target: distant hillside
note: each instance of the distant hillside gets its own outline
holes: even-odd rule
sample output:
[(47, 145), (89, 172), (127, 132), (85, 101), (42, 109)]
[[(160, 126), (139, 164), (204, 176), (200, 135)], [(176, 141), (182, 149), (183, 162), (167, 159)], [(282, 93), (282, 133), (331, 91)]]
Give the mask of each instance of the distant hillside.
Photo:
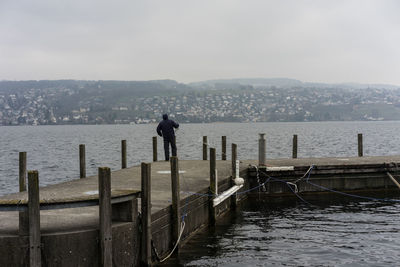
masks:
[(64, 88), (73, 89), (80, 89), (102, 91), (107, 91), (111, 90), (120, 91), (127, 91), (140, 93), (144, 93), (161, 91), (172, 90), (172, 91), (188, 89), (188, 86), (185, 85), (172, 80), (163, 80), (141, 81), (119, 81), (107, 80), (103, 81), (71, 80), (30, 80), (28, 81), (0, 81), (0, 92), (16, 93), (30, 89), (60, 89)]
[(0, 125), (37, 125), (60, 124), (89, 124), (152, 123), (159, 121), (162, 114), (166, 113), (180, 122), (252, 122), (275, 121), (309, 121), (374, 120), (400, 120), (400, 90), (397, 86), (346, 84), (330, 84), (306, 83), (291, 79), (258, 79), (239, 79), (206, 81), (187, 85), (171, 80), (137, 81), (78, 81), (74, 80), (40, 81), (0, 81)]

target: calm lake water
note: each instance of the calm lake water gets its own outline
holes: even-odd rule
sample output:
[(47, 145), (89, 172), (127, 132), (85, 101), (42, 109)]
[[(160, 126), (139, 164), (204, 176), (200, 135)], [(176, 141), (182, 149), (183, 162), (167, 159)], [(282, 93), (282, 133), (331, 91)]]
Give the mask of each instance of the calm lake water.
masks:
[(180, 251), (179, 258), (172, 258), (164, 265), (167, 266), (304, 266), (399, 266), (398, 261), (400, 254), (400, 226), (399, 222), (400, 204), (391, 204), (371, 201), (367, 202), (338, 201), (329, 203), (313, 202), (316, 206), (312, 206), (294, 201), (290, 204), (278, 206), (259, 201), (249, 203), (239, 211), (218, 222), (216, 227), (206, 229), (189, 240)]
[[(27, 151), (27, 163), (29, 171), (35, 169), (39, 171), (40, 184), (45, 185), (73, 179), (79, 178), (79, 144), (86, 144), (86, 153), (87, 175), (96, 175), (98, 166), (108, 166), (113, 170), (119, 169), (121, 165), (120, 157), (121, 140), (127, 139), (127, 146), (128, 166), (152, 161), (152, 136), (156, 135), (155, 129), (157, 125), (78, 125), (76, 126), (30, 126), (0, 127), (0, 195), (18, 191), (18, 159), (20, 151)], [(286, 158), (291, 157), (292, 136), (297, 133), (299, 146), (298, 157), (324, 157), (357, 156), (357, 133), (364, 133), (364, 155), (392, 155), (400, 153), (400, 122), (311, 122), (309, 123), (223, 123), (201, 124), (182, 124), (177, 134), (178, 155), (180, 159), (202, 159), (202, 136), (207, 134), (210, 146), (217, 147), (217, 157), (220, 158), (221, 148), (221, 136), (226, 134), (228, 145), (228, 159), (230, 155), (230, 143), (237, 143), (239, 159), (258, 159), (258, 133), (266, 133), (267, 145), (267, 158)], [(159, 143), (158, 158), (163, 160), (162, 139), (158, 138)]]
[[(400, 255), (400, 243), (399, 204), (374, 202), (359, 202), (317, 203), (313, 206), (294, 200), (291, 204), (279, 207), (260, 202), (249, 204), (236, 213), (219, 222), (217, 226), (193, 238), (182, 250), (179, 258), (170, 260), (168, 265), (207, 266), (398, 266), (397, 261)], [(42, 126), (0, 127), (0, 195), (18, 191), (18, 152), (27, 151), (28, 169), (38, 169), (41, 185), (46, 185), (79, 178), (79, 144), (86, 144), (87, 175), (96, 175), (98, 166), (107, 166), (114, 170), (120, 169), (120, 152), (121, 140), (127, 139), (128, 166), (152, 161), (152, 136), (156, 136), (155, 125), (100, 125), (96, 126)], [(357, 155), (357, 133), (364, 133), (364, 155), (395, 155), (400, 153), (400, 122), (313, 122), (311, 123), (238, 123), (182, 124), (177, 134), (178, 155), (180, 159), (202, 159), (202, 135), (208, 135), (210, 146), (217, 147), (217, 155), (220, 159), (221, 136), (226, 135), (228, 139), (228, 159), (230, 155), (230, 142), (238, 144), (238, 159), (258, 159), (258, 133), (266, 133), (267, 143), (267, 158), (289, 158), (291, 154), (292, 136), (297, 133), (299, 146), (298, 157), (348, 157)], [(163, 159), (160, 137), (158, 159)]]

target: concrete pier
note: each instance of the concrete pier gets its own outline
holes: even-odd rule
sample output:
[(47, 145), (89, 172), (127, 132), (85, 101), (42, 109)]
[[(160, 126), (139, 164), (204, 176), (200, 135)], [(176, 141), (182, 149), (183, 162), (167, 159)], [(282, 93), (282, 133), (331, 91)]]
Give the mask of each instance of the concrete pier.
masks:
[[(97, 226), (98, 218), (98, 213), (97, 208), (77, 208), (54, 210), (42, 211), (41, 231), (45, 233), (48, 233), (60, 230), (69, 230), (85, 228), (91, 225)], [(82, 200), (97, 196), (98, 192), (98, 176), (92, 176), (83, 179), (47, 186), (40, 189), (40, 198), (41, 204), (51, 202), (66, 202), (73, 199)], [(165, 208), (171, 204), (171, 171), (169, 162), (162, 161), (152, 163), (151, 173), (152, 181), (152, 209), (153, 213)], [(181, 195), (181, 199), (191, 194), (186, 192), (196, 192), (209, 186), (209, 177), (204, 173), (208, 173), (209, 165), (209, 161), (186, 160), (188, 161), (180, 161), (180, 168), (181, 190), (184, 191)], [(113, 192), (140, 191), (141, 183), (140, 165), (129, 168), (112, 172), (111, 179)], [(17, 234), (18, 230), (18, 212), (0, 212), (0, 235), (9, 234)], [(0, 196), (0, 204), (25, 203), (28, 198), (27, 192), (22, 192), (4, 196)], [(231, 174), (231, 162), (227, 161), (217, 161), (218, 176), (228, 178)], [(242, 164), (242, 170), (246, 169), (245, 164)]]
[[(102, 261), (97, 246), (99, 226), (99, 208), (97, 204), (99, 200), (99, 180), (97, 175), (83, 179), (78, 179), (68, 182), (52, 185), (40, 188), (39, 202), (41, 206), (40, 217), (40, 228), (42, 248), (42, 261), (48, 266), (98, 266)], [(137, 217), (139, 208), (136, 199), (140, 197), (141, 181), (141, 170), (140, 165), (111, 172), (111, 201), (131, 197), (136, 205), (132, 207), (135, 217), (132, 221), (120, 220), (121, 216), (113, 213), (118, 212), (118, 206), (113, 204), (112, 238), (108, 237), (112, 242), (113, 256), (111, 260), (119, 262), (116, 266), (135, 265), (139, 264), (140, 246), (140, 236), (138, 232), (140, 221)], [(170, 232), (170, 217), (172, 200), (171, 181), (171, 167), (169, 162), (162, 161), (151, 163), (151, 198), (152, 224), (153, 240), (160, 256), (168, 252), (172, 243), (165, 235)], [(0, 258), (0, 266), (25, 266), (27, 262), (24, 257), (18, 257), (18, 254), (26, 255), (28, 247), (24, 237), (19, 237), (19, 211), (0, 211), (0, 254), (10, 256)], [(192, 197), (190, 192), (198, 192), (208, 188), (210, 182), (208, 161), (192, 161), (180, 161), (179, 166), (180, 190), (180, 198), (196, 202), (188, 205), (181, 204), (182, 210), (188, 212), (188, 207), (199, 208), (199, 202)], [(0, 197), (0, 208), (12, 207), (24, 210), (28, 202), (28, 194), (26, 191)], [(229, 178), (231, 174), (231, 161), (217, 161), (216, 166), (220, 177)], [(185, 237), (205, 223), (201, 219), (208, 220), (207, 216), (187, 223)], [(244, 163), (241, 170), (246, 170)], [(11, 249), (16, 246), (20, 249)], [(202, 193), (207, 195), (207, 190)]]

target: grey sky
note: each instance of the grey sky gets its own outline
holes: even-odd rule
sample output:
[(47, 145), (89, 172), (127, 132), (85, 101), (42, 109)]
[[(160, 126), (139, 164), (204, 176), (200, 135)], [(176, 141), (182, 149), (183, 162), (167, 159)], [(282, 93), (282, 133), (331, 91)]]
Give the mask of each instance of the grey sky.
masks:
[(157, 1), (151, 0), (65, 0), (0, 0), (0, 79), (16, 80), (37, 79), (106, 79), (129, 80), (172, 79), (182, 82), (221, 78), (270, 77), (288, 77), (313, 82), (351, 82), (400, 84), (400, 1), (378, 0), (317, 0), (313, 1), (295, 0), (161, 0)]

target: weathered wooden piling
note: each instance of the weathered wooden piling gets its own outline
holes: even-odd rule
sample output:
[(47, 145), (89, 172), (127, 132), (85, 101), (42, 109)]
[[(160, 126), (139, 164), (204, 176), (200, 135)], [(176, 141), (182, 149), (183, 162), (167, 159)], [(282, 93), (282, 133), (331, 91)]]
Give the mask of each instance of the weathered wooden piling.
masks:
[(86, 169), (85, 152), (85, 146), (84, 144), (80, 144), (79, 147), (79, 153), (80, 171), (80, 178), (85, 178), (86, 176)]
[[(20, 152), (19, 155), (19, 192), (27, 191), (26, 190), (26, 184), (27, 164), (27, 156), (26, 152)], [(20, 211), (19, 214), (19, 235), (21, 236), (28, 235), (29, 233), (29, 225), (28, 212), (26, 211)]]
[(208, 145), (207, 136), (203, 136), (203, 160), (207, 160), (207, 149)]
[(293, 145), (292, 150), (293, 148), (292, 153), (292, 158), (297, 158), (298, 144), (298, 142), (297, 135), (293, 135)]
[[(236, 173), (237, 169), (236, 163), (237, 159), (237, 145), (233, 143), (232, 144), (231, 152), (232, 170), (232, 178), (230, 182), (232, 187), (233, 185), (234, 187), (235, 184), (234, 179), (240, 174)], [(231, 197), (231, 206), (234, 210), (236, 208), (237, 204), (237, 195), (235, 194), (234, 193)]]
[(363, 137), (362, 133), (358, 133), (358, 156), (361, 157), (363, 156)]
[(127, 167), (127, 149), (126, 140), (121, 140), (121, 168), (124, 169)]
[(232, 169), (232, 179), (233, 179), (237, 176), (236, 172), (236, 168), (237, 152), (237, 144), (232, 143), (231, 148), (232, 152), (230, 153), (232, 153), (231, 157)]
[(227, 159), (226, 152), (226, 144), (227, 146), (226, 140), (227, 142), (226, 136), (222, 136), (222, 149), (221, 158), (222, 160), (226, 160)]
[(152, 139), (153, 155), (153, 162), (157, 162), (158, 158), (157, 155), (158, 148), (157, 150), (157, 136), (153, 136)]
[(38, 171), (34, 170), (28, 172), (28, 203), (29, 225), (29, 257), (30, 267), (41, 267), (41, 244), (40, 221), (40, 213), (39, 190), (39, 182)]
[(110, 168), (106, 167), (101, 167), (98, 169), (99, 205), (99, 235), (100, 239), (101, 259), (101, 266), (112, 266), (112, 227), (111, 229), (112, 221), (111, 196), (111, 179)]
[[(180, 221), (181, 221), (180, 206), (180, 191), (179, 172), (179, 168), (178, 159), (175, 155), (170, 158), (171, 172), (171, 177), (172, 199), (172, 239), (175, 243), (176, 244), (178, 242), (179, 236), (181, 230), (181, 226)], [(177, 252), (177, 250), (174, 251)]]
[(26, 190), (26, 180), (27, 162), (27, 153), (25, 152), (19, 152), (19, 192), (27, 191)]
[(216, 149), (214, 148), (210, 148), (210, 187), (209, 206), (209, 210), (210, 224), (215, 224), (216, 220), (216, 214), (215, 209), (213, 205), (213, 201), (214, 197), (218, 194), (218, 183), (216, 169)]
[(266, 164), (266, 146), (265, 133), (260, 133), (259, 136), (259, 165), (261, 166), (265, 166)]
[(151, 245), (152, 236), (151, 231), (151, 164), (147, 163), (141, 163), (141, 203), (142, 225), (142, 245), (141, 260), (141, 264), (145, 266), (150, 266), (152, 261), (151, 254), (152, 256)]

